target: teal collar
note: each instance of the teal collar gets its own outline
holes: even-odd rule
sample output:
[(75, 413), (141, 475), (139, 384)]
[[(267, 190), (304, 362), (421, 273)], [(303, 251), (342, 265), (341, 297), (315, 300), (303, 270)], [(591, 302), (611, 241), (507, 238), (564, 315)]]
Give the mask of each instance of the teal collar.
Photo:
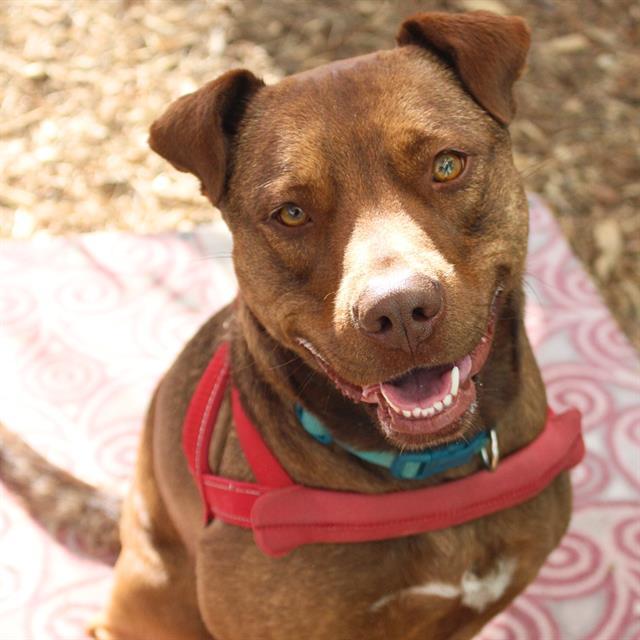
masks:
[(420, 480), (467, 463), (475, 455), (483, 452), (490, 443), (489, 435), (484, 432), (473, 437), (470, 441), (458, 442), (427, 450), (405, 453), (399, 453), (383, 451), (363, 451), (357, 450), (344, 443), (335, 440), (329, 431), (319, 419), (300, 405), (295, 404), (295, 413), (303, 427), (314, 439), (325, 445), (335, 443), (353, 455), (367, 462), (387, 468), (394, 477), (401, 479), (413, 479)]

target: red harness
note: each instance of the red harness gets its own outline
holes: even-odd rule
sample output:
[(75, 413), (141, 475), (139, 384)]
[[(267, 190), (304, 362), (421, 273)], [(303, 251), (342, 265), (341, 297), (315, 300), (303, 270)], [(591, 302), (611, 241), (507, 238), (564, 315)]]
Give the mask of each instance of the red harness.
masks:
[(419, 489), (380, 494), (364, 494), (311, 488), (295, 483), (273, 455), (243, 409), (237, 388), (232, 388), (232, 410), (236, 431), (244, 454), (258, 483), (242, 482), (212, 474), (208, 464), (209, 446), (217, 416), (229, 381), (230, 363), (228, 343), (224, 343), (215, 353), (193, 395), (184, 423), (183, 444), (191, 471), (200, 491), (205, 508), (206, 523), (215, 517), (227, 523), (253, 530), (256, 545), (269, 556), (282, 556), (303, 544), (371, 541), (411, 535), (451, 527), (523, 503), (538, 494), (562, 472), (578, 464), (584, 455), (579, 412), (572, 409), (560, 415), (550, 414), (544, 429), (535, 440), (503, 460), (495, 471), (482, 470), (461, 479)]

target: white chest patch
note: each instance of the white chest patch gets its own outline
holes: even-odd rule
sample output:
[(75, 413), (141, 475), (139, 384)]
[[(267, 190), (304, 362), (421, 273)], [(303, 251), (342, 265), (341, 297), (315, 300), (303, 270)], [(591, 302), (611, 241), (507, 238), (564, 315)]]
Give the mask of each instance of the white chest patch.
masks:
[(424, 584), (406, 588), (378, 599), (370, 608), (373, 613), (399, 598), (425, 596), (452, 599), (461, 598), (462, 604), (481, 613), (490, 604), (498, 600), (505, 592), (511, 581), (516, 565), (515, 559), (500, 559), (492, 570), (481, 577), (470, 571), (466, 571), (463, 575), (459, 585), (437, 582), (429, 582)]

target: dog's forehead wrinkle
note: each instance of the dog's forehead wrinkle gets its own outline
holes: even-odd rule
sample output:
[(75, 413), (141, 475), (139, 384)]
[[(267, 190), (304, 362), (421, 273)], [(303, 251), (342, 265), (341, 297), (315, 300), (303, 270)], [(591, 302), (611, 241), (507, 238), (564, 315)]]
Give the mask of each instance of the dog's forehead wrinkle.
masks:
[[(361, 113), (372, 123), (379, 123), (384, 131), (389, 132), (389, 126), (393, 127), (395, 117), (401, 123), (411, 122), (427, 132), (446, 133), (452, 121), (457, 121), (461, 127), (482, 123), (486, 128), (487, 118), (484, 112), (461, 86), (454, 73), (435, 56), (418, 48), (405, 47), (335, 62), (288, 77), (265, 91), (269, 104), (282, 104), (277, 122), (271, 117), (267, 127), (281, 127), (290, 141), (310, 131), (338, 134), (337, 139), (349, 129), (352, 133), (362, 130), (360, 119), (354, 116)], [(343, 118), (346, 108), (351, 117)], [(326, 124), (329, 120), (333, 126), (314, 126)]]

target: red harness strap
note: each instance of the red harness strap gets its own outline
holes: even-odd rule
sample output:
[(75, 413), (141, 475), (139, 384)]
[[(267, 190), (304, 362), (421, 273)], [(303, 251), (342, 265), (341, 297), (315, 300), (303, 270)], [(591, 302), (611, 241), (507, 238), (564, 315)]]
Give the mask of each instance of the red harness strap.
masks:
[(570, 410), (560, 415), (550, 413), (543, 432), (531, 443), (504, 459), (495, 471), (480, 471), (461, 479), (425, 488), (381, 494), (365, 494), (308, 488), (293, 481), (270, 451), (258, 431), (244, 412), (237, 389), (232, 387), (232, 408), (235, 427), (245, 456), (258, 483), (249, 483), (213, 475), (208, 466), (208, 450), (216, 419), (229, 379), (229, 346), (225, 343), (218, 349), (197, 386), (185, 419), (183, 443), (189, 466), (201, 492), (207, 522), (215, 517), (230, 524), (253, 529), (256, 544), (268, 555), (281, 557), (302, 544), (371, 541), (411, 535), (451, 527), (520, 504), (537, 495), (561, 473), (579, 463), (584, 455), (579, 411)]

